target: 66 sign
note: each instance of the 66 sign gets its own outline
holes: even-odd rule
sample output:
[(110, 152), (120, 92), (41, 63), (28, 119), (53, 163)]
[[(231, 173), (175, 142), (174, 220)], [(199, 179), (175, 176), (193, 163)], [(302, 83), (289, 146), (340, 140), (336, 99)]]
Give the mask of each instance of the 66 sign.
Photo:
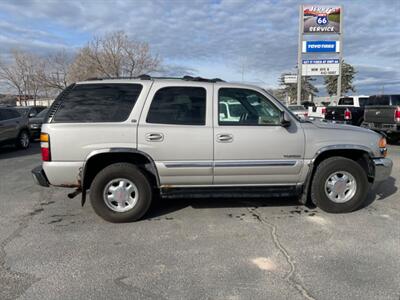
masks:
[(327, 25), (328, 23), (328, 17), (325, 15), (321, 15), (316, 18), (316, 23), (319, 25)]

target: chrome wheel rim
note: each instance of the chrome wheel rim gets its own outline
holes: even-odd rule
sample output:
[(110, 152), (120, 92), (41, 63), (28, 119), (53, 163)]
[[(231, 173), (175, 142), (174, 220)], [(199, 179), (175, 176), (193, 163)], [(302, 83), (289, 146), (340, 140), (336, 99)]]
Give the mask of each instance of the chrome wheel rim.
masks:
[(355, 179), (353, 175), (348, 172), (344, 171), (337, 171), (329, 175), (325, 183), (325, 187), (324, 188), (326, 196), (332, 201), (336, 203), (344, 203), (352, 199), (355, 194), (357, 190), (357, 184)]
[(29, 137), (27, 133), (23, 132), (20, 137), (20, 143), (22, 147), (26, 148), (29, 144)]
[(110, 210), (117, 212), (125, 212), (131, 210), (136, 204), (139, 198), (139, 194), (137, 186), (131, 181), (125, 178), (118, 178), (110, 181), (105, 187), (103, 194), (103, 198), (105, 203)]

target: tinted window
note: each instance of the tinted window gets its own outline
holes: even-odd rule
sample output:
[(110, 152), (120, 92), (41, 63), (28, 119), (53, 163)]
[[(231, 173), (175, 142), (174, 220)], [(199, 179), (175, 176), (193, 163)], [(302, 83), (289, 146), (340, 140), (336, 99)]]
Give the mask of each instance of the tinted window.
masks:
[(400, 95), (393, 95), (391, 96), (392, 104), (390, 105), (396, 105), (396, 106), (400, 105)]
[(48, 108), (43, 110), (35, 116), (38, 118), (44, 118), (46, 115), (49, 109)]
[(23, 116), (28, 116), (28, 114), (30, 110), (30, 108), (28, 107), (15, 107), (16, 110)]
[(368, 101), (369, 98), (367, 97), (360, 97), (359, 100), (359, 105), (362, 107), (367, 105)]
[(354, 105), (354, 103), (353, 98), (349, 97), (345, 98), (340, 98), (339, 101), (338, 105)]
[(204, 88), (196, 87), (165, 87), (167, 88), (162, 88), (156, 92), (152, 101), (146, 120), (147, 123), (169, 124), (186, 125), (205, 125), (206, 105), (206, 91)]
[(281, 111), (263, 95), (253, 90), (232, 88), (221, 88), (219, 91), (219, 95), (218, 99), (220, 108), (222, 103), (227, 106), (229, 112), (228, 116), (223, 116), (225, 115), (219, 112), (219, 125), (280, 125), (280, 119)]
[(21, 116), (16, 110), (10, 109), (1, 109), (0, 112), (0, 120), (5, 120), (17, 118), (20, 118)]
[(76, 85), (64, 98), (52, 121), (54, 122), (121, 122), (127, 119), (141, 91), (142, 86), (138, 84), (86, 84), (82, 85)]
[(378, 96), (371, 96), (368, 101), (368, 105), (390, 105), (389, 96), (385, 95), (380, 95)]

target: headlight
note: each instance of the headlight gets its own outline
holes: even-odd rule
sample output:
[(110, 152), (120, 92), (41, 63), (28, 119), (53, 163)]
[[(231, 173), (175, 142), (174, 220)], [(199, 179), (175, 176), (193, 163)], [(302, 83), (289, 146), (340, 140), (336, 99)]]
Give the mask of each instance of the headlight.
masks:
[(39, 124), (31, 124), (28, 126), (32, 129), (38, 129), (42, 126)]

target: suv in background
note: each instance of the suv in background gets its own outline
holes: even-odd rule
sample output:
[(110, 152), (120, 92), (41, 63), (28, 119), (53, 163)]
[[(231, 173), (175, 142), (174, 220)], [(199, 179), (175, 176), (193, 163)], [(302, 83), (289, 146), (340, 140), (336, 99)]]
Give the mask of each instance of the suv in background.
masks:
[(30, 141), (30, 133), (28, 127), (28, 118), (22, 115), (16, 110), (10, 107), (0, 107), (0, 145), (11, 144), (15, 144), (19, 148), (25, 149), (29, 147)]
[(390, 140), (394, 142), (400, 140), (400, 93), (395, 95), (376, 95), (369, 98), (367, 106), (364, 113), (364, 121), (363, 126), (371, 129), (378, 132), (384, 133)]
[[(227, 195), (231, 197), (248, 193), (262, 194), (266, 197), (295, 196), (304, 204), (309, 200), (325, 211), (335, 213), (354, 211), (363, 205), (370, 186), (385, 180), (390, 174), (393, 162), (386, 157), (386, 139), (379, 134), (363, 128), (319, 122), (309, 122), (300, 119), (290, 112), (280, 101), (264, 90), (255, 86), (189, 77), (178, 79), (153, 78), (148, 76), (129, 79), (98, 79), (79, 82), (69, 87), (60, 94), (50, 108), (47, 119), (42, 126), (41, 147), (43, 164), (32, 170), (36, 182), (43, 186), (77, 187), (70, 197), (82, 193), (82, 205), (85, 201), (87, 191), (90, 191), (90, 199), (95, 212), (104, 219), (114, 222), (125, 222), (139, 219), (146, 213), (154, 197)], [(226, 113), (227, 106), (236, 112), (233, 116)]]
[(369, 96), (349, 96), (345, 97), (340, 98), (337, 106), (328, 106), (326, 110), (325, 120), (335, 123), (340, 123), (353, 125), (357, 126), (361, 125), (364, 119), (364, 109), (367, 103)]

